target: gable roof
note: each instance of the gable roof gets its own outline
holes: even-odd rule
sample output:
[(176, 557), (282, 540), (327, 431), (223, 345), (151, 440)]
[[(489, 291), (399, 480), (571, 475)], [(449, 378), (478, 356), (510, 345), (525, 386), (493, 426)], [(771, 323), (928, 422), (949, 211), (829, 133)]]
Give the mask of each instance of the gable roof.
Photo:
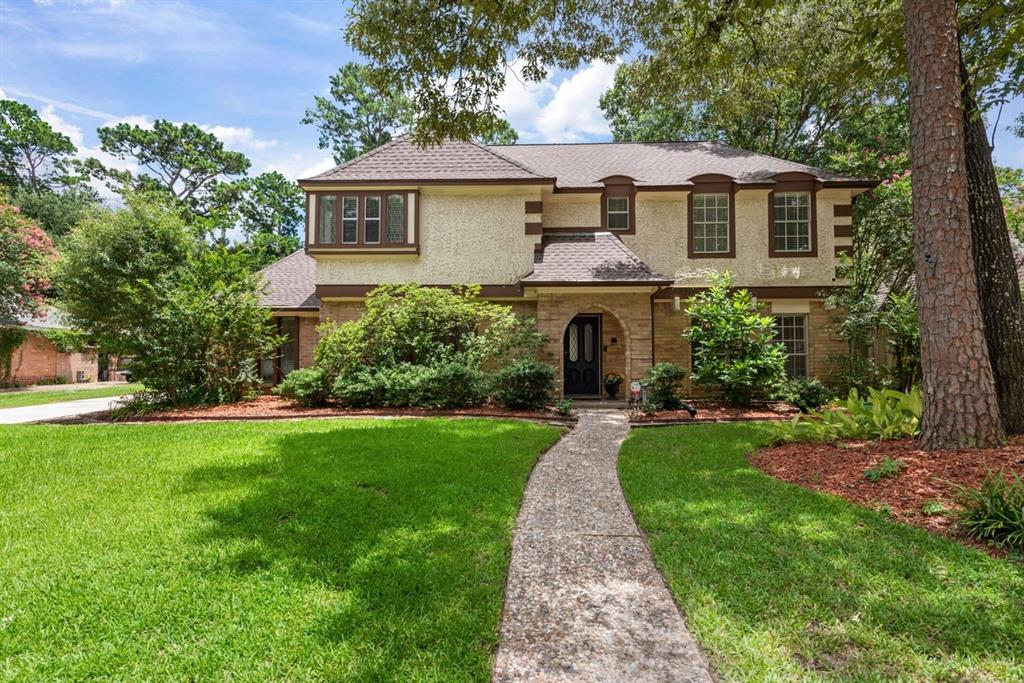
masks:
[(609, 176), (628, 176), (638, 188), (664, 186), (689, 186), (696, 175), (715, 174), (729, 176), (740, 184), (771, 184), (775, 175), (794, 172), (807, 174), (824, 183), (857, 186), (873, 186), (876, 182), (836, 174), (825, 170), (708, 141), (645, 143), (585, 143), (482, 145), (474, 142), (448, 141), (436, 146), (420, 147), (407, 134), (326, 172), (300, 182), (309, 184), (338, 183), (407, 182), (411, 183), (450, 182), (482, 183), (497, 182), (554, 184), (560, 188), (600, 188)]
[(554, 284), (620, 284), (625, 283), (648, 284), (670, 284), (672, 279), (655, 272), (637, 256), (615, 235), (609, 232), (544, 234), (539, 250), (535, 251), (533, 272), (522, 280), (523, 285)]
[(259, 276), (267, 286), (261, 298), (261, 305), (274, 309), (318, 309), (320, 304), (316, 294), (316, 263), (314, 258), (306, 254), (304, 250), (299, 250), (260, 270)]
[(543, 177), (499, 152), (474, 142), (448, 141), (440, 145), (423, 148), (414, 143), (409, 135), (403, 135), (379, 147), (321, 174), (299, 182), (327, 182), (462, 181), (474, 182), (485, 181), (501, 181), (550, 183), (553, 179)]

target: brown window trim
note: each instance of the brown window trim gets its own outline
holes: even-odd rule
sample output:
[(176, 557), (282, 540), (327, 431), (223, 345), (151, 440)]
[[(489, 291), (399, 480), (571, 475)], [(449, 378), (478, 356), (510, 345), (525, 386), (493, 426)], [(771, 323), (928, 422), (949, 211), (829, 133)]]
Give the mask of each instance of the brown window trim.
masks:
[[(737, 188), (735, 183), (723, 176), (719, 177), (712, 174), (707, 177), (698, 177), (691, 179), (693, 186), (687, 197), (687, 246), (688, 258), (694, 259), (703, 258), (736, 258), (736, 233), (735, 218), (736, 214), (735, 199)], [(694, 248), (694, 237), (693, 206), (695, 194), (729, 194), (729, 250), (724, 252), (696, 252)]]
[[(604, 179), (604, 185), (601, 191), (601, 229), (616, 234), (636, 234), (636, 188), (631, 178), (624, 176), (612, 176)], [(627, 197), (629, 201), (628, 214), (628, 229), (608, 229), (608, 218), (607, 201), (609, 197)]]
[[(810, 177), (806, 179), (795, 179), (788, 176), (805, 176), (801, 173), (776, 175), (777, 181), (768, 195), (768, 254), (770, 258), (817, 258), (818, 252), (817, 192), (819, 188), (819, 183)], [(774, 192), (810, 192), (810, 251), (780, 251), (775, 249)]]
[[(306, 252), (313, 251), (335, 250), (348, 252), (358, 250), (362, 253), (393, 250), (408, 251), (414, 248), (418, 254), (420, 237), (419, 220), (419, 192), (415, 190), (382, 190), (320, 191), (307, 192), (307, 219), (313, 239), (307, 242)], [(323, 196), (336, 196), (335, 235), (336, 242), (319, 242), (318, 215), (312, 215), (310, 197), (316, 196), (316, 214), (320, 212), (320, 203)], [(403, 204), (405, 235), (405, 241), (400, 243), (386, 243), (387, 217), (387, 196), (393, 194), (401, 194), (405, 196)], [(365, 205), (367, 196), (377, 196), (381, 199), (379, 238), (377, 242), (367, 242), (365, 238)], [(343, 197), (358, 197), (357, 222), (357, 238), (355, 242), (344, 242), (342, 233), (343, 225)], [(415, 215), (411, 215), (410, 196), (415, 204)], [(415, 232), (413, 240), (409, 241), (410, 229)]]

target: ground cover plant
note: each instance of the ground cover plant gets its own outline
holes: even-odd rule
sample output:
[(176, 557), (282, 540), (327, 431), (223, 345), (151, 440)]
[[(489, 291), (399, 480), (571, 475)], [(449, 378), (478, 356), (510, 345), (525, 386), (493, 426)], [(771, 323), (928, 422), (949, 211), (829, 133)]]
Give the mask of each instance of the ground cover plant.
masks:
[(496, 643), (513, 523), (527, 477), (540, 452), (557, 440), (556, 428), (507, 421), (419, 419), (168, 425), (31, 426), (4, 428), (0, 452), (0, 679), (22, 680), (487, 680)]
[(768, 477), (751, 466), (747, 454), (771, 440), (770, 430), (759, 424), (717, 424), (634, 430), (622, 448), (619, 469), (623, 488), (640, 525), (646, 531), (657, 563), (722, 681), (849, 681), (1024, 680), (1024, 565), (997, 558), (926, 531), (891, 521), (883, 514)]
[(129, 394), (142, 390), (142, 384), (120, 384), (115, 386), (98, 386), (85, 389), (71, 389), (44, 391), (22, 391), (0, 392), (0, 409), (37, 405), (60, 402)]
[(856, 389), (850, 389), (847, 399), (835, 405), (806, 415), (798, 415), (791, 422), (774, 426), (774, 432), (776, 442), (803, 441), (815, 441), (832, 442), (842, 439), (860, 439), (883, 440), (913, 437), (920, 434), (923, 409), (922, 389), (916, 387), (905, 393), (890, 389), (869, 389), (867, 396), (862, 397)]

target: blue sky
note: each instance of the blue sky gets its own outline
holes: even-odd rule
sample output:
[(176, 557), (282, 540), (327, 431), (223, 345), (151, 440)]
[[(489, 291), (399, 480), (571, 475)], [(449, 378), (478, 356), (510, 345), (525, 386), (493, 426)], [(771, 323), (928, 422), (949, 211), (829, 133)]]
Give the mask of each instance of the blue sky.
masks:
[[(95, 128), (121, 119), (144, 124), (158, 118), (201, 124), (253, 160), (253, 171), (277, 170), (294, 179), (331, 167), (329, 153), (317, 148), (315, 130), (298, 122), (315, 95), (326, 91), (330, 74), (354, 56), (340, 33), (346, 20), (344, 4), (333, 0), (296, 0), (285, 2), (234, 0), (191, 2), (184, 0), (0, 0), (0, 92), (35, 106), (50, 123), (72, 137), (85, 154), (97, 155)], [(500, 102), (524, 142), (610, 139), (596, 100), (610, 84), (615, 66), (598, 62), (572, 73), (557, 73), (542, 84), (523, 84), (512, 74)], [(1024, 167), (1024, 142), (1006, 131), (1006, 126), (1024, 110), (1024, 97), (1006, 106), (996, 138), (996, 163)]]

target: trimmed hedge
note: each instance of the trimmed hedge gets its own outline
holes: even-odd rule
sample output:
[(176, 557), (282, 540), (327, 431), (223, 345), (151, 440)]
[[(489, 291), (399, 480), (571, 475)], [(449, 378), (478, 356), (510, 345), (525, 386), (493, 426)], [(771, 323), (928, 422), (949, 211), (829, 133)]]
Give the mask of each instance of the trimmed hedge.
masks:
[(542, 409), (550, 400), (550, 396), (555, 387), (555, 371), (550, 365), (532, 360), (522, 359), (505, 366), (494, 375), (492, 381), (492, 397), (500, 405), (509, 409)]

